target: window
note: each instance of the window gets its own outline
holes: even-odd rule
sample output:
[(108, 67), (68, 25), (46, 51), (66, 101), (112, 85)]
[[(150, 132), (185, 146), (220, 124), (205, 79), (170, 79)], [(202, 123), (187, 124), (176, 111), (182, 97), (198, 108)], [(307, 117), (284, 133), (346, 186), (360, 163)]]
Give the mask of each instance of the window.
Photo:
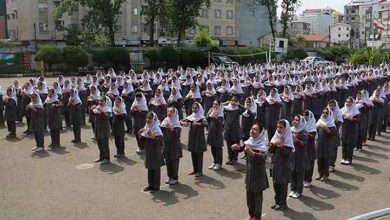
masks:
[(48, 24), (46, 23), (39, 23), (39, 31), (42, 32), (48, 32)]
[(216, 2), (221, 2), (221, 0), (213, 0)]
[(233, 0), (227, 0), (227, 3), (233, 3)]
[(139, 26), (135, 25), (131, 28), (131, 31), (135, 33), (138, 32), (138, 27)]
[(215, 9), (214, 12), (215, 18), (221, 18), (221, 10), (219, 9)]
[(352, 8), (351, 13), (354, 14), (355, 12), (354, 8), (353, 10)]
[(346, 37), (349, 37), (349, 34), (346, 34)]
[(349, 27), (347, 27), (346, 30), (349, 31)]
[(338, 30), (341, 31), (341, 27), (339, 27)]
[(194, 28), (190, 28), (192, 29), (189, 29), (189, 34), (195, 34), (196, 32)]
[(200, 29), (205, 31), (209, 32), (209, 26), (200, 26)]
[(136, 8), (134, 8), (133, 13), (134, 15), (138, 15), (138, 9)]
[(200, 13), (200, 17), (207, 18), (209, 17), (209, 9), (205, 8), (203, 9), (201, 9)]
[(227, 19), (233, 19), (233, 11), (231, 10), (227, 10)]
[(226, 29), (226, 34), (229, 35), (233, 35), (233, 27), (231, 26), (227, 26)]
[(351, 21), (354, 21), (355, 19), (355, 17), (351, 17)]
[(221, 35), (221, 26), (215, 26), (214, 29), (214, 35)]
[(341, 36), (341, 34), (338, 34), (339, 39)]

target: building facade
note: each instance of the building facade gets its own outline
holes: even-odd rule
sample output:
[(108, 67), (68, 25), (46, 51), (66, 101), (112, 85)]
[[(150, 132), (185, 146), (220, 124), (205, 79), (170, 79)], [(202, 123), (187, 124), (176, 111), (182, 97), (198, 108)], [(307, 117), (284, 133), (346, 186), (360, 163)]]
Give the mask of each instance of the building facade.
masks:
[(390, 2), (384, 2), (382, 3), (381, 4), (378, 12), (379, 14), (379, 20), (380, 20), (382, 24), (384, 24), (385, 29), (381, 31), (381, 40), (384, 47), (384, 48), (389, 49), (390, 47), (390, 31), (389, 33), (390, 27)]
[(311, 33), (310, 27), (310, 23), (299, 21), (291, 21), (289, 25), (288, 31), (290, 35), (291, 36), (293, 37), (299, 34), (304, 34), (306, 35)]
[(330, 36), (331, 43), (339, 44), (344, 45), (348, 45), (350, 42), (351, 37), (350, 39), (351, 26), (348, 24), (343, 23), (340, 23), (333, 25), (330, 30)]
[(323, 10), (325, 9), (306, 9), (306, 10), (302, 12), (302, 14), (298, 16), (298, 21), (303, 22), (311, 24), (310, 25), (311, 34), (329, 34), (329, 30), (330, 26), (334, 25), (335, 21), (334, 16), (330, 13), (326, 11)]
[(345, 14), (345, 23), (351, 25), (351, 39), (354, 47), (358, 47), (367, 44), (367, 41), (373, 41), (377, 40), (379, 36), (377, 31), (374, 30), (372, 23), (373, 23), (373, 19), (378, 18), (379, 14), (379, 6), (378, 1), (374, 0), (353, 0), (348, 4), (344, 6)]
[(6, 0), (0, 0), (0, 39), (6, 39), (8, 37), (7, 34), (7, 21), (6, 4)]

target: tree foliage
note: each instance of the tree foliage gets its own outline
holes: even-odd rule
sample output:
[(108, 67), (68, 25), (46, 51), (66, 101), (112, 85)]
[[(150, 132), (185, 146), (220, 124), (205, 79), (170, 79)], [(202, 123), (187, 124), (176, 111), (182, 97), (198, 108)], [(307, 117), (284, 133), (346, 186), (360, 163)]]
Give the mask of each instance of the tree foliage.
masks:
[(171, 33), (177, 36), (179, 45), (185, 35), (185, 31), (196, 26), (197, 22), (197, 17), (199, 17), (200, 10), (203, 5), (210, 6), (210, 0), (166, 0), (166, 4), (167, 16)]
[(53, 64), (58, 64), (63, 62), (63, 57), (61, 49), (47, 46), (40, 49), (37, 53), (35, 59), (37, 61), (43, 61), (49, 67), (49, 71), (50, 71)]
[[(120, 11), (122, 4), (125, 0), (63, 0), (57, 8), (54, 16), (58, 19), (65, 13), (71, 14), (73, 10), (74, 12), (79, 6), (88, 7), (88, 12), (86, 16), (90, 22), (95, 27), (102, 27), (106, 36), (112, 46), (115, 44), (115, 34), (118, 29), (117, 23), (119, 16), (121, 13)], [(96, 28), (93, 29), (97, 32)]]
[(387, 57), (383, 50), (379, 48), (360, 48), (351, 53), (349, 60), (355, 66), (363, 64), (367, 64), (371, 65), (376, 66), (387, 60)]
[(210, 36), (209, 31), (205, 30), (199, 30), (196, 34), (196, 35), (193, 41), (194, 46), (199, 47), (211, 47), (215, 45), (215, 44)]
[(277, 17), (277, 0), (249, 0), (249, 7), (252, 12), (255, 13), (255, 11), (256, 5), (260, 5), (266, 8), (266, 9), (268, 16), (268, 22), (270, 26), (272, 35), (275, 39), (276, 35), (276, 31)]
[(280, 21), (282, 25), (282, 36), (280, 37), (286, 38), (287, 34), (288, 27), (289, 23), (292, 19), (296, 11), (300, 6), (301, 4), (301, 0), (282, 0), (281, 5), (282, 11)]
[(144, 16), (146, 24), (149, 29), (149, 38), (150, 46), (154, 46), (154, 41), (155, 27), (156, 23), (161, 17), (164, 6), (164, 0), (144, 0), (145, 4), (143, 6), (142, 4), (141, 13)]
[(88, 65), (88, 55), (85, 51), (78, 47), (72, 46), (68, 46), (63, 49), (63, 55), (65, 63), (69, 65), (74, 70), (75, 70), (79, 67), (82, 67)]

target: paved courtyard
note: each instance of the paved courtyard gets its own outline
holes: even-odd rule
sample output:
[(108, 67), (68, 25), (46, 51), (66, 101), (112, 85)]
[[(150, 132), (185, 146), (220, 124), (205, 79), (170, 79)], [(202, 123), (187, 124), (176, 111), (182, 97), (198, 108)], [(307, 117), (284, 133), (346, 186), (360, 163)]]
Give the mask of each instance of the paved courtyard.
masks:
[[(25, 128), (20, 126), (16, 128), (19, 140), (11, 141), (5, 139), (7, 128), (0, 128), (0, 219), (81, 219), (137, 219), (184, 219), (188, 220), (215, 219), (242, 220), (247, 218), (244, 180), (245, 174), (245, 161), (241, 159), (239, 165), (233, 167), (224, 165), (222, 170), (217, 172), (206, 169), (212, 160), (210, 149), (205, 153), (204, 166), (204, 176), (198, 179), (187, 175), (191, 170), (191, 160), (189, 152), (185, 150), (180, 164), (179, 185), (173, 186), (162, 185), (161, 191), (153, 195), (141, 191), (147, 184), (147, 173), (143, 163), (143, 158), (135, 154), (136, 144), (134, 136), (126, 136), (126, 150), (127, 158), (119, 160), (112, 158), (110, 165), (97, 165), (92, 162), (98, 155), (97, 145), (91, 140), (92, 134), (91, 127), (87, 126), (82, 129), (82, 144), (75, 145), (71, 143), (73, 135), (71, 130), (62, 131), (61, 138), (63, 149), (45, 152), (32, 153), (31, 149), (35, 144), (33, 137), (21, 135)], [(312, 189), (304, 189), (303, 197), (297, 200), (288, 199), (289, 209), (283, 212), (271, 210), (274, 195), (272, 187), (264, 192), (263, 214), (265, 219), (344, 219), (382, 208), (390, 207), (390, 158), (390, 133), (384, 133), (382, 137), (378, 137), (376, 142), (368, 142), (361, 152), (355, 153), (353, 166), (336, 166), (337, 170), (326, 183), (314, 181)], [(0, 79), (0, 86), (5, 90), (6, 86), (11, 84), (13, 79)], [(182, 131), (182, 141), (185, 146), (187, 142), (188, 129)], [(110, 140), (111, 158), (115, 153), (114, 140)], [(166, 168), (162, 167), (162, 184), (166, 178)], [(45, 147), (51, 142), (48, 133), (45, 137)], [(22, 83), (28, 78), (19, 78)], [(226, 147), (223, 152), (226, 156)]]

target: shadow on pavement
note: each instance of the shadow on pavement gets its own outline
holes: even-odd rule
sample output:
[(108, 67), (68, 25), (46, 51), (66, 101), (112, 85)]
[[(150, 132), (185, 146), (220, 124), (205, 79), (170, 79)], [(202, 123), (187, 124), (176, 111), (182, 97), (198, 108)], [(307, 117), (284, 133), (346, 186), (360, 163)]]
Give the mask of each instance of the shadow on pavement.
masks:
[(356, 158), (356, 160), (364, 162), (375, 163), (379, 163), (379, 161), (374, 159), (369, 159), (371, 158), (358, 156), (355, 154), (353, 156), (354, 161)]
[(374, 150), (378, 150), (386, 152), (389, 152), (390, 150), (390, 149), (384, 147), (373, 145), (367, 145), (364, 147), (370, 149)]
[(365, 150), (362, 150), (361, 153), (363, 153), (367, 155), (368, 157), (373, 158), (386, 159), (390, 158), (386, 155), (382, 154), (369, 151)]
[(307, 220), (316, 220), (316, 219), (313, 214), (306, 212), (298, 212), (289, 208), (284, 211), (283, 210), (283, 215), (287, 217), (288, 219), (292, 219)]
[(325, 183), (341, 190), (346, 191), (358, 190), (359, 188), (359, 187), (346, 183), (336, 180), (332, 179), (328, 179)]
[[(308, 207), (309, 207), (316, 211), (325, 210), (331, 210), (335, 209), (334, 205), (309, 197), (304, 196), (299, 199), (299, 201), (300, 201), (305, 205)], [(301, 219), (300, 217), (299, 219)]]
[(374, 140), (377, 142), (386, 146), (389, 146), (390, 144), (390, 142), (382, 140)]
[(219, 175), (220, 175), (224, 177), (227, 177), (233, 179), (239, 179), (243, 177), (241, 176), (243, 176), (241, 172), (230, 171), (223, 168), (219, 169), (221, 170), (214, 171)]
[(153, 202), (160, 203), (161, 203), (165, 206), (173, 205), (179, 202), (178, 198), (181, 198), (180, 194), (186, 196), (181, 199), (189, 199), (198, 195), (199, 195), (199, 193), (188, 185), (183, 184), (179, 184), (169, 187), (173, 190), (171, 191), (164, 191), (162, 190), (154, 194), (152, 194), (152, 198)]
[[(331, 190), (330, 190), (316, 186), (312, 186), (310, 189), (311, 192), (316, 196), (321, 199), (329, 199), (336, 198), (340, 197), (340, 194), (337, 193)], [(305, 196), (304, 198), (306, 198)]]
[(22, 136), (20, 137), (11, 138), (5, 137), (7, 138), (3, 139), (9, 142), (19, 142), (23, 140), (25, 138)]
[(381, 172), (380, 170), (366, 166), (366, 165), (356, 163), (352, 163), (351, 166), (352, 167), (356, 170), (362, 173), (372, 175), (376, 174), (380, 174)]
[(39, 152), (33, 152), (31, 155), (32, 158), (39, 159), (44, 158), (49, 156), (49, 155), (47, 151), (41, 151)]
[(52, 152), (57, 154), (61, 154), (61, 155), (70, 153), (71, 152), (67, 151), (65, 147), (59, 147), (55, 148), (52, 148), (51, 152), (52, 150)]
[(215, 189), (224, 189), (225, 187), (224, 183), (211, 177), (203, 175), (204, 176), (199, 177), (195, 179), (195, 185), (196, 185), (200, 187), (207, 187), (204, 185), (208, 185), (210, 188)]
[(129, 166), (135, 165), (137, 162), (132, 160), (127, 157), (122, 157), (124, 158), (118, 158), (117, 161), (121, 164), (123, 163)]
[[(345, 172), (338, 170), (337, 171), (333, 173), (333, 174), (342, 178), (349, 181), (357, 181), (362, 182), (366, 179), (364, 177), (355, 175), (350, 173)], [(354, 157), (355, 159), (355, 156)]]
[(89, 147), (89, 145), (87, 143), (83, 142), (79, 143), (74, 144), (74, 146), (80, 149), (84, 149)]
[(124, 169), (124, 167), (118, 165), (113, 163), (108, 163), (110, 164), (101, 164), (99, 168), (100, 170), (109, 174), (115, 174), (123, 171)]

